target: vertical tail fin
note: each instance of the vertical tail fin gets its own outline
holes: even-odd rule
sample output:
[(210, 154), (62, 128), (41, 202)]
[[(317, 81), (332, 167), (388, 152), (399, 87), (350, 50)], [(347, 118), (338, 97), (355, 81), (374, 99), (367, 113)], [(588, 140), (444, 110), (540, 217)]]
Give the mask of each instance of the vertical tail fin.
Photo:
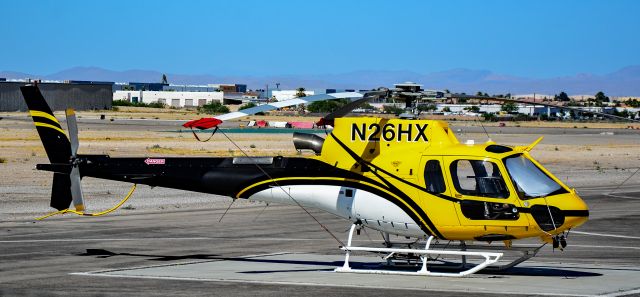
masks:
[(57, 119), (56, 119), (37, 86), (33, 85), (28, 85), (20, 88), (28, 108), (48, 157), (51, 163), (69, 163), (71, 156), (71, 149), (70, 142)]
[[(72, 154), (70, 141), (50, 108), (36, 85), (28, 85), (20, 88), (45, 150), (51, 164), (71, 164), (71, 160)], [(61, 210), (66, 209), (70, 206), (72, 199), (70, 174), (65, 173), (54, 173), (51, 198), (51, 207)]]

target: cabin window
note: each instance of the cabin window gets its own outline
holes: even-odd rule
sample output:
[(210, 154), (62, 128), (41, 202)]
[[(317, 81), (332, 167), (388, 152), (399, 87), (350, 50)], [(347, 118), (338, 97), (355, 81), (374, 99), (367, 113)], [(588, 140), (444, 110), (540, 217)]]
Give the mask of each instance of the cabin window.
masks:
[(489, 161), (477, 160), (457, 160), (451, 163), (450, 168), (452, 178), (454, 186), (459, 193), (465, 195), (499, 198), (505, 198), (509, 196), (509, 192), (507, 188), (501, 173), (497, 164)]
[(424, 176), (426, 191), (430, 193), (441, 193), (445, 192), (446, 188), (442, 170), (440, 164), (439, 160), (428, 160), (425, 166)]

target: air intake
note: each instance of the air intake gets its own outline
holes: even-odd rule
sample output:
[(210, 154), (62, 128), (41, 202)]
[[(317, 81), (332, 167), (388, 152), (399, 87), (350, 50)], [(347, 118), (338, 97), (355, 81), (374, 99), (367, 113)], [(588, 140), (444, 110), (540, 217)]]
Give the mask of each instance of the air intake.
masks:
[(304, 150), (306, 149), (314, 151), (318, 156), (321, 152), (324, 140), (325, 139), (314, 134), (303, 133), (297, 132), (293, 132), (293, 140), (294, 146), (296, 150)]

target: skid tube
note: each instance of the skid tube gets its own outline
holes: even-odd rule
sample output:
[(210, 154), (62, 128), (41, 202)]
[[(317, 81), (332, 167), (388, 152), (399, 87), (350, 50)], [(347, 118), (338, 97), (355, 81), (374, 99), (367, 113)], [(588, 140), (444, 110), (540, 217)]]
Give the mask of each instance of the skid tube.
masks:
[[(341, 247), (341, 250), (345, 251), (345, 261), (343, 266), (335, 269), (334, 271), (343, 273), (346, 272), (354, 273), (377, 274), (403, 275), (426, 276), (464, 277), (477, 272), (498, 261), (503, 255), (503, 253), (493, 252), (452, 251), (430, 249), (431, 242), (434, 237), (430, 236), (427, 240), (424, 250), (420, 249), (384, 248), (352, 246), (352, 242), (353, 234), (357, 227), (354, 223), (350, 229), (349, 235), (346, 247)], [(421, 255), (422, 265), (420, 270), (416, 271), (397, 271), (387, 270), (365, 269), (354, 269), (349, 266), (349, 260), (351, 251), (359, 251), (408, 254), (416, 254)], [(470, 256), (473, 257), (483, 257), (485, 261), (466, 270), (458, 272), (430, 272), (427, 268), (428, 255), (456, 255), (464, 257)]]

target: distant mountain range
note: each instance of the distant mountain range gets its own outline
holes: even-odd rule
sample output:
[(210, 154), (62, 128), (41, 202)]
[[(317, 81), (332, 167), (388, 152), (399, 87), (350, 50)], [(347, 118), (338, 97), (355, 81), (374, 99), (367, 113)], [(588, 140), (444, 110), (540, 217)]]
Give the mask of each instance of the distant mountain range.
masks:
[[(423, 84), (425, 89), (448, 89), (454, 92), (474, 93), (480, 91), (492, 94), (513, 93), (511, 94), (532, 93), (554, 94), (564, 91), (570, 94), (594, 94), (600, 90), (611, 96), (640, 96), (640, 65), (634, 65), (603, 75), (588, 74), (540, 79), (504, 75), (485, 70), (458, 69), (424, 74), (408, 71), (389, 71), (367, 70), (335, 74), (311, 75), (279, 75), (258, 77), (254, 76), (225, 76), (207, 75), (167, 74), (170, 83), (179, 84), (239, 83), (247, 84), (250, 89), (264, 89), (268, 83), (270, 88), (274, 88), (276, 83), (280, 83), (280, 89), (289, 89), (301, 87), (308, 89), (335, 88), (369, 89), (383, 86), (390, 87), (395, 83), (410, 81)], [(51, 80), (87, 80), (125, 82), (160, 82), (162, 75), (161, 71), (139, 70), (116, 71), (95, 67), (75, 67), (48, 75), (23, 73), (12, 71), (0, 71), (0, 78), (17, 79), (29, 78)]]

